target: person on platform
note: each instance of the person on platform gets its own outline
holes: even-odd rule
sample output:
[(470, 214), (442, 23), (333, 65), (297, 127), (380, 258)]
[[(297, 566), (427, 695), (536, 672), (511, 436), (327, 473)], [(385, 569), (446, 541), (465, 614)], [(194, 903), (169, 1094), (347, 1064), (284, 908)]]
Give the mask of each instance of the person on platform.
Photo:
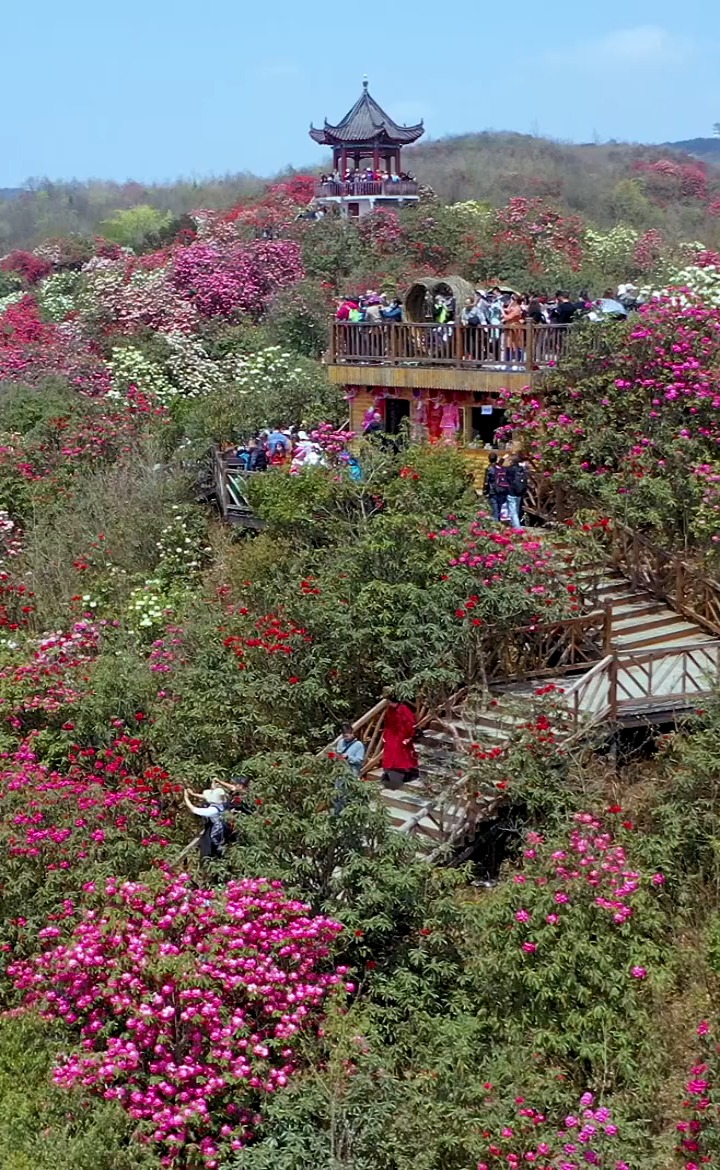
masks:
[(256, 439), (251, 439), (248, 444), (247, 472), (257, 472), (266, 471), (268, 466), (268, 458), (265, 449), (260, 445)]
[(401, 301), (397, 297), (385, 308), (381, 308), (380, 312), (380, 316), (383, 320), (393, 322), (401, 322), (403, 318), (402, 305)]
[(414, 743), (417, 732), (417, 726), (414, 712), (409, 705), (393, 695), (389, 697), (384, 720), (384, 741), (382, 761), (383, 783), (386, 787), (400, 788), (403, 784), (418, 778), (418, 758)]

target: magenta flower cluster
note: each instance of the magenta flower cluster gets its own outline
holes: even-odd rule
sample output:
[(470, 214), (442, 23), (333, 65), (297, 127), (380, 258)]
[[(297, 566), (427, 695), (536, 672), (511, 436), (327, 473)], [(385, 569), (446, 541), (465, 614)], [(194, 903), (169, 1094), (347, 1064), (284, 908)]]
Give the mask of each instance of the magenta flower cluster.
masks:
[(221, 246), (210, 243), (196, 242), (174, 254), (172, 279), (176, 289), (194, 305), (203, 317), (218, 316), (233, 320), (246, 315), (256, 319), (262, 315), (274, 293), (302, 279), (305, 275), (299, 245), (290, 240), (257, 240), (247, 244), (239, 243)]
[(322, 1005), (333, 988), (342, 987), (348, 969), (330, 970), (329, 951), (342, 926), (328, 918), (313, 915), (305, 904), (288, 899), (278, 882), (232, 881), (220, 891), (196, 888), (189, 875), (164, 872), (157, 890), (138, 883), (107, 879), (98, 909), (86, 909), (66, 940), (59, 924), (39, 932), (43, 953), (8, 968), (16, 987), (50, 1019), (62, 1020), (79, 1038), (79, 1050), (62, 1058), (54, 1073), (58, 1085), (81, 1085), (108, 1100), (117, 1100), (138, 1124), (146, 1139), (159, 1146), (164, 1167), (176, 1166), (188, 1144), (197, 1146), (207, 1170), (215, 1170), (222, 1155), (242, 1148), (252, 1134), (263, 1097), (285, 1086), (299, 1065), (298, 1038), (319, 1024)]

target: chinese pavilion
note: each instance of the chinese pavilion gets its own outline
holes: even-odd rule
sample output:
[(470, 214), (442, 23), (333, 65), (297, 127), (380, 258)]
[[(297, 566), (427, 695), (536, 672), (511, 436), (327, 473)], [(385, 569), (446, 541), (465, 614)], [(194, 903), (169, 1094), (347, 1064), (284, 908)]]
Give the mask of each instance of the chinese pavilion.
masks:
[(365, 79), (361, 97), (337, 125), (330, 125), (326, 119), (323, 128), (310, 127), (310, 136), (316, 143), (332, 148), (334, 175), (317, 185), (316, 202), (327, 205), (337, 204), (342, 215), (354, 217), (367, 214), (377, 206), (413, 202), (418, 199), (417, 182), (404, 176), (401, 167), (401, 149), (419, 139), (424, 132), (423, 123), (410, 127), (398, 125), (371, 96)]

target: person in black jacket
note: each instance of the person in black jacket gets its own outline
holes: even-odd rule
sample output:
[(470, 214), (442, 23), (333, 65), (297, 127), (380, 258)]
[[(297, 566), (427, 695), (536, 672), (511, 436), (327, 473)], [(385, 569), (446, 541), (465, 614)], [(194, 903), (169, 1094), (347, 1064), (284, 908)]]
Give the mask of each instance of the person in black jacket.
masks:
[(522, 528), (522, 517), (524, 498), (527, 492), (528, 482), (527, 471), (521, 460), (521, 456), (516, 454), (512, 456), (508, 471), (509, 487), (507, 499), (508, 510), (511, 528)]
[(496, 521), (500, 521), (503, 507), (508, 497), (508, 474), (506, 469), (498, 464), (498, 453), (490, 452), (483, 485), (483, 493), (488, 497), (492, 518)]
[(248, 449), (247, 470), (251, 472), (260, 471), (266, 471), (268, 466), (268, 461), (266, 452), (264, 448), (258, 444), (257, 440), (251, 439), (248, 445)]

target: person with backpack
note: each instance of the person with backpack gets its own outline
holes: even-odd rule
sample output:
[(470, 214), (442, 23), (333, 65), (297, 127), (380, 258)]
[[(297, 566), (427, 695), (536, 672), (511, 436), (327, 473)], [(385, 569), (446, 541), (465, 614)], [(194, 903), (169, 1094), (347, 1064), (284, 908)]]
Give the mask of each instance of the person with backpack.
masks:
[(184, 789), (184, 800), (187, 807), (195, 815), (205, 819), (205, 823), (197, 842), (201, 859), (217, 858), (222, 857), (226, 843), (226, 821), (225, 817), (226, 801), (226, 795), (223, 789), (219, 787), (205, 789), (201, 795), (201, 799), (205, 801), (205, 808), (193, 805), (188, 791)]
[[(498, 472), (500, 468), (498, 462), (498, 453), (490, 452), (488, 459), (488, 465), (485, 471), (483, 487), (483, 494), (488, 497), (492, 518), (496, 521), (500, 521), (502, 505), (504, 501), (498, 485)], [(507, 494), (506, 490), (505, 499)]]
[(519, 454), (514, 454), (511, 459), (510, 466), (507, 470), (509, 487), (507, 498), (508, 511), (511, 527), (518, 529), (523, 527), (522, 520), (523, 505), (528, 486), (528, 474)]
[(504, 460), (498, 460), (495, 466), (495, 470), (491, 488), (490, 501), (494, 520), (502, 520), (507, 509), (510, 486), (509, 469)]

